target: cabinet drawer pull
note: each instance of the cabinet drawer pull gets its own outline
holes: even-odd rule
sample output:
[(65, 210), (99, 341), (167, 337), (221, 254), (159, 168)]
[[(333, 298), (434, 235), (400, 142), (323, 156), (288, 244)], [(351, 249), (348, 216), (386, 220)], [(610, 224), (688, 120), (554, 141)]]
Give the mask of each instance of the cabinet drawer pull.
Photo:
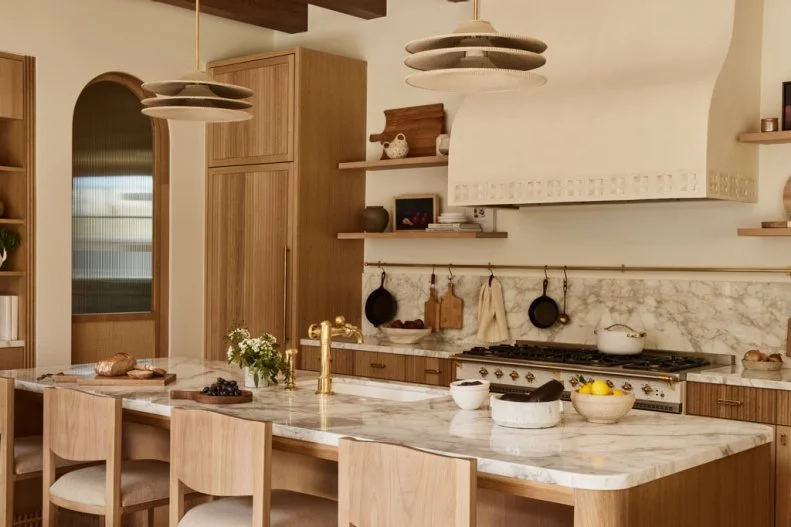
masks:
[(780, 442), (782, 446), (786, 446), (787, 444), (787, 434), (783, 433), (780, 437)]
[(426, 369), (423, 371), (427, 374), (432, 374), (437, 375), (441, 374), (441, 371), (438, 369)]
[(378, 369), (382, 369), (386, 368), (386, 365), (381, 363), (370, 363), (370, 367)]
[(724, 405), (738, 407), (743, 405), (743, 402), (741, 401), (726, 399), (718, 399), (717, 402), (722, 405)]

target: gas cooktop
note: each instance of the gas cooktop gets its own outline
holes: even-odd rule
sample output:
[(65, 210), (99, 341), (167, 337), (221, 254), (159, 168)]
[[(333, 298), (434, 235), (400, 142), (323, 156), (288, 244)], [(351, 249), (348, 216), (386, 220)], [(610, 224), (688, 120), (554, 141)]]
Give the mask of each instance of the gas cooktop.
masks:
[(511, 361), (516, 360), (538, 363), (576, 365), (625, 370), (670, 373), (706, 366), (711, 363), (704, 358), (689, 354), (676, 354), (660, 351), (651, 351), (629, 356), (603, 354), (594, 349), (573, 346), (524, 343), (518, 343), (514, 345), (496, 345), (488, 347), (475, 347), (461, 353), (457, 357), (483, 359), (495, 362), (499, 359)]

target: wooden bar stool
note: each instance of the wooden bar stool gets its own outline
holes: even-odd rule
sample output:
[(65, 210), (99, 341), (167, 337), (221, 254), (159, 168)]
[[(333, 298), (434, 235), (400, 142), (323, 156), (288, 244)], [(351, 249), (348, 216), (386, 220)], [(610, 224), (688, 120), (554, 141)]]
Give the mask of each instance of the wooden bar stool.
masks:
[[(271, 490), (271, 423), (252, 421), (202, 410), (173, 409), (171, 415), (171, 428), (170, 527), (251, 527), (337, 527), (337, 503), (331, 500), (286, 490)], [(201, 493), (224, 498), (198, 505), (184, 514), (184, 494), (187, 487)]]
[[(44, 391), (43, 456), (43, 527), (56, 526), (57, 507), (82, 513), (102, 516), (106, 527), (120, 527), (123, 514), (159, 507), (168, 504), (169, 478), (169, 464), (154, 460), (136, 460), (121, 462), (122, 412), (120, 399), (60, 388), (49, 388)], [(81, 462), (100, 461), (105, 463), (75, 470), (56, 479), (55, 455), (62, 458)]]
[(339, 527), (476, 527), (476, 490), (477, 464), (475, 459), (453, 458), (392, 444), (342, 438), (339, 445)]
[[(15, 437), (15, 396), (14, 379), (0, 377), (0, 493), (2, 497), (0, 501), (0, 525), (13, 526), (14, 509), (15, 483), (20, 481), (41, 478), (43, 465), (43, 455), (42, 438), (41, 434), (22, 437)], [(60, 459), (56, 459), (56, 465), (58, 469), (81, 464), (82, 463)]]

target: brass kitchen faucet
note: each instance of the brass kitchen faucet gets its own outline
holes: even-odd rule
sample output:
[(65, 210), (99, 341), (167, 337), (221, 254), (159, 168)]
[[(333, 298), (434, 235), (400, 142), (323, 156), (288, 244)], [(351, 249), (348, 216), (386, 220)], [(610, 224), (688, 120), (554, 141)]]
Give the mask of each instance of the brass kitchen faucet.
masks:
[(308, 334), (310, 338), (316, 338), (320, 339), (320, 346), (321, 368), (316, 394), (323, 395), (332, 395), (331, 358), (331, 341), (332, 337), (340, 336), (349, 338), (354, 336), (359, 344), (363, 342), (363, 336), (359, 327), (346, 322), (345, 316), (338, 315), (333, 322), (327, 320), (320, 323), (311, 325), (308, 330)]

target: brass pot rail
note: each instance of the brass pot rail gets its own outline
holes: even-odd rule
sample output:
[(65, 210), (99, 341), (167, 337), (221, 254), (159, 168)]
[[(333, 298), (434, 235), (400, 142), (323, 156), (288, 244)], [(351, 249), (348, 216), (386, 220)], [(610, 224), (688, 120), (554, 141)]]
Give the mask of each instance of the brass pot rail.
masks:
[(705, 273), (734, 273), (757, 274), (783, 274), (791, 277), (791, 266), (785, 267), (693, 267), (671, 266), (586, 266), (536, 265), (523, 265), (507, 264), (503, 265), (487, 264), (422, 263), (406, 263), (384, 262), (365, 262), (364, 266), (368, 267), (391, 268), (434, 268), (498, 270), (528, 270), (545, 271), (549, 270), (618, 272), (623, 273), (632, 272)]

